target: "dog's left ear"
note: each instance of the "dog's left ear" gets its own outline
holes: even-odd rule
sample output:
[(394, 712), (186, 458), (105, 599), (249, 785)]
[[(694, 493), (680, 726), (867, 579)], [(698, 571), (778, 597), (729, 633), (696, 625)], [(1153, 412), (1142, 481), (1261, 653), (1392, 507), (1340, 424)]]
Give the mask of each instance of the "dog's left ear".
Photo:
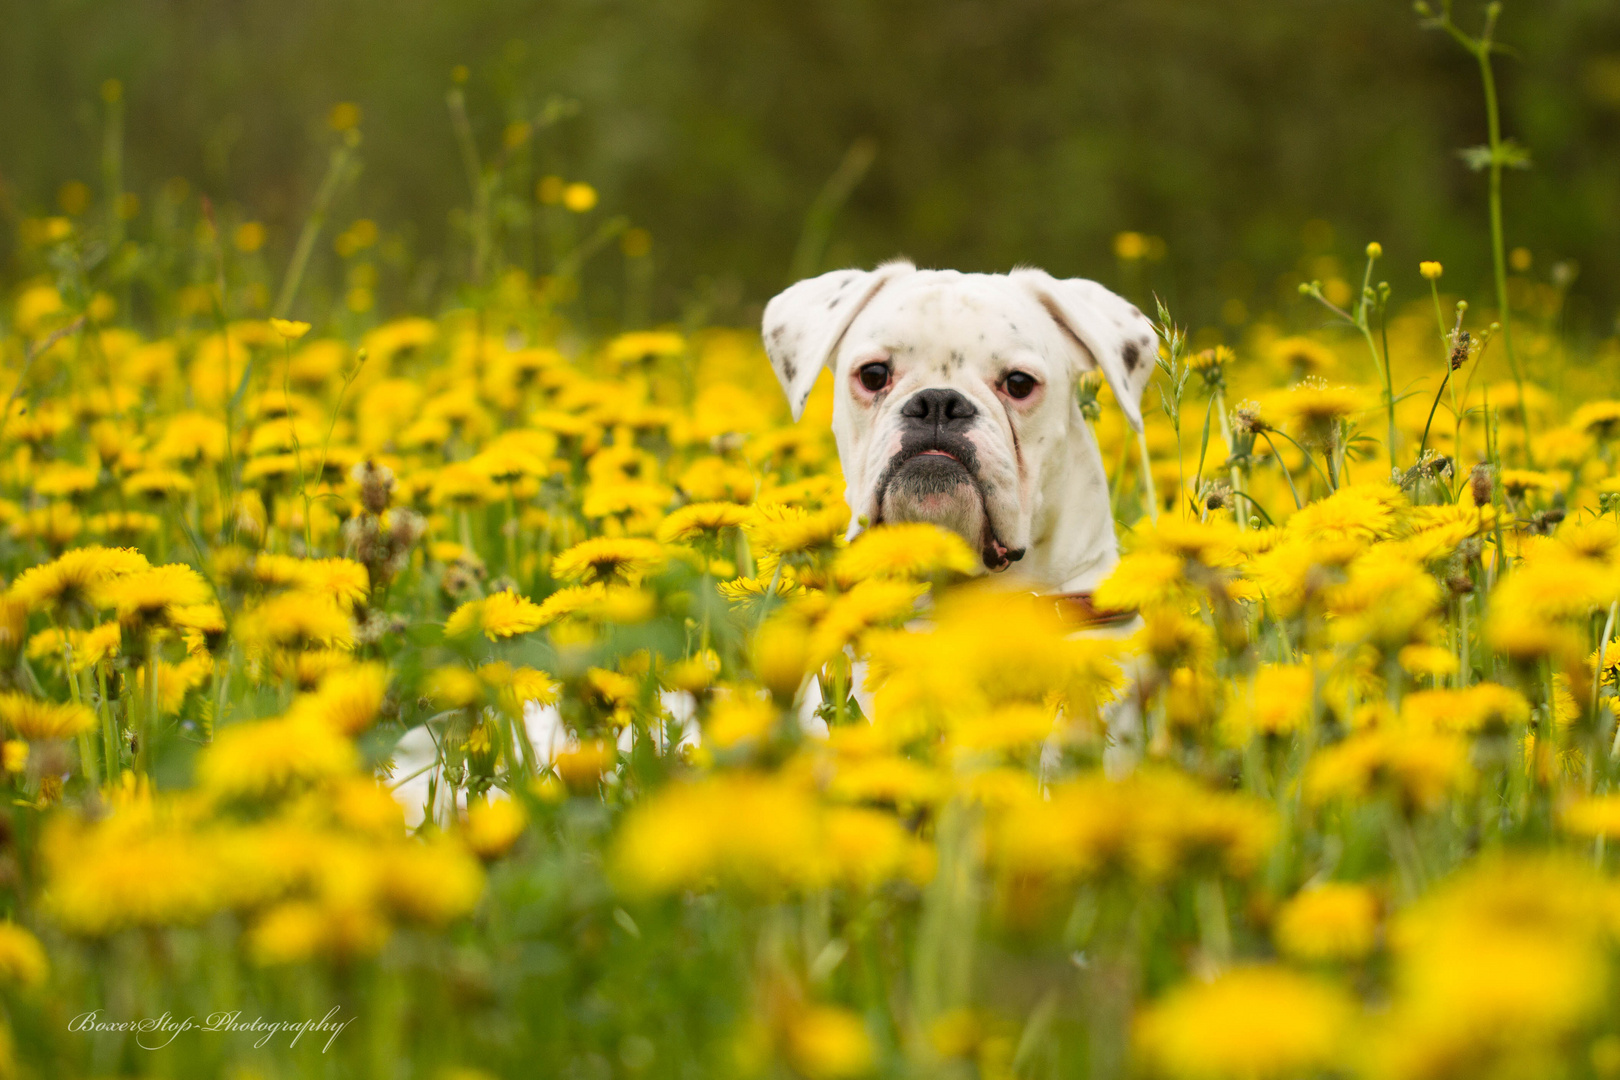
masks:
[(889, 281), (916, 271), (909, 261), (895, 260), (870, 271), (850, 270), (833, 271), (796, 283), (772, 299), (765, 308), (762, 328), (765, 348), (790, 405), (794, 421), (798, 420), (822, 368), (830, 363), (848, 329), (862, 309)]
[(1157, 365), (1159, 342), (1152, 323), (1136, 306), (1096, 282), (1082, 279), (1057, 279), (1042, 270), (1016, 270), (1010, 276), (1028, 287), (1061, 327), (1102, 372), (1133, 429), (1142, 431), (1141, 396)]

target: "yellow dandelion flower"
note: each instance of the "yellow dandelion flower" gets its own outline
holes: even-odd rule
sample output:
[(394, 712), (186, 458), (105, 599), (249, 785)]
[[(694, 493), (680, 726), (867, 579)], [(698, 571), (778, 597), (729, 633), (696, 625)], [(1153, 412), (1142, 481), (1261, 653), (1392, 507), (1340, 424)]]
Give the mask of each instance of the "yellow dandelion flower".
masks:
[(477, 673), (456, 665), (447, 665), (435, 669), (429, 674), (425, 684), (425, 695), (440, 707), (447, 709), (470, 708), (484, 703), (486, 686)]
[(1230, 742), (1240, 745), (1255, 735), (1285, 736), (1301, 729), (1309, 719), (1315, 689), (1315, 674), (1310, 667), (1302, 665), (1264, 665), (1256, 673), (1252, 694), (1239, 689), (1229, 702), (1223, 721), (1223, 731)]
[(730, 502), (700, 502), (689, 504), (670, 513), (658, 527), (655, 538), (664, 543), (685, 543), (703, 537), (718, 534), (724, 529), (740, 527), (750, 519), (752, 512), (748, 507)]
[(504, 707), (514, 715), (520, 714), (526, 704), (551, 705), (559, 699), (560, 688), (554, 679), (544, 671), (524, 666), (514, 667), (502, 660), (481, 665), (476, 673), (486, 685), (495, 689)]
[(0, 977), (10, 983), (27, 987), (39, 986), (44, 982), (49, 970), (49, 965), (44, 948), (33, 934), (8, 920), (0, 923)]
[(1354, 1005), (1341, 989), (1276, 966), (1237, 967), (1206, 983), (1192, 982), (1172, 991), (1140, 1015), (1133, 1033), (1136, 1050), (1149, 1065), (1177, 1080), (1262, 1080), (1312, 1074), (1336, 1066), (1347, 1048), (1356, 1016)]
[(131, 549), (89, 546), (70, 550), (52, 562), (27, 569), (12, 583), (9, 596), (35, 611), (89, 603), (92, 590), (110, 579), (148, 569), (150, 565), (144, 555)]
[(553, 558), (551, 570), (554, 577), (568, 581), (606, 581), (611, 579), (634, 580), (656, 572), (666, 563), (667, 556), (662, 545), (652, 539), (600, 537), (577, 544)]
[(204, 604), (213, 600), (212, 591), (207, 582), (195, 569), (183, 564), (165, 564), (113, 578), (97, 586), (92, 597), (97, 606), (113, 610), (119, 622), (127, 626), (138, 626), (163, 620), (172, 609)]
[(1147, 550), (1130, 553), (1122, 557), (1114, 569), (1095, 590), (1094, 602), (1105, 610), (1129, 611), (1158, 606), (1170, 606), (1184, 604), (1194, 597), (1193, 587), (1187, 576), (1185, 560), (1179, 555), (1166, 551)]
[(1409, 504), (1399, 489), (1387, 484), (1358, 484), (1344, 486), (1326, 498), (1311, 503), (1290, 517), (1285, 527), (1286, 534), (1318, 541), (1356, 540), (1364, 542), (1393, 536), (1400, 524), (1401, 515)]
[(278, 318), (273, 318), (268, 321), (272, 329), (281, 337), (289, 342), (298, 340), (307, 334), (311, 328), (310, 323)]
[(834, 565), (834, 575), (847, 586), (870, 578), (897, 578), (913, 580), (926, 580), (943, 575), (968, 575), (980, 568), (981, 562), (961, 537), (954, 533), (929, 523), (883, 524), (865, 531), (837, 555)]
[(1519, 468), (1506, 468), (1501, 471), (1499, 479), (1503, 489), (1509, 496), (1519, 499), (1532, 492), (1551, 492), (1561, 487), (1558, 477), (1543, 471)]
[(1620, 795), (1610, 794), (1578, 799), (1563, 807), (1558, 814), (1559, 823), (1565, 831), (1581, 836), (1610, 838), (1620, 836)]
[(31, 741), (40, 741), (66, 738), (94, 728), (96, 721), (95, 714), (87, 707), (79, 704), (47, 702), (15, 692), (0, 693), (0, 719), (17, 737)]
[(133, 497), (144, 497), (157, 499), (175, 495), (185, 495), (194, 490), (195, 484), (190, 476), (173, 469), (149, 469), (134, 473), (125, 479), (123, 486), (124, 493)]
[(769, 701), (746, 695), (733, 694), (716, 702), (702, 726), (706, 742), (720, 749), (729, 749), (746, 742), (761, 743), (768, 739), (777, 722), (778, 716), (776, 707)]
[(1278, 411), (1308, 437), (1318, 440), (1324, 439), (1330, 425), (1365, 411), (1368, 407), (1367, 394), (1358, 388), (1346, 386), (1331, 386), (1321, 380), (1313, 379), (1302, 382), (1276, 398), (1275, 404)]
[(1445, 733), (1427, 733), (1380, 729), (1359, 733), (1316, 754), (1306, 772), (1305, 792), (1309, 800), (1318, 804), (1334, 798), (1364, 799), (1381, 787), (1389, 787), (1409, 810), (1433, 811), (1451, 793), (1469, 789), (1475, 776), (1469, 762), (1467, 745), (1460, 737)]
[(766, 504), (756, 507), (756, 517), (745, 527), (751, 539), (763, 549), (784, 556), (795, 555), (835, 546), (842, 538), (848, 526), (849, 514), (847, 508), (837, 505), (817, 512), (780, 504)]
[(521, 805), (513, 798), (493, 798), (473, 802), (468, 808), (466, 824), (464, 832), (467, 846), (482, 859), (491, 860), (504, 855), (513, 847), (526, 828), (528, 819)]
[(1337, 366), (1337, 359), (1331, 349), (1313, 339), (1301, 337), (1289, 337), (1277, 341), (1270, 350), (1275, 362), (1297, 377), (1319, 375)]
[(634, 586), (606, 584), (601, 581), (585, 585), (566, 587), (555, 592), (541, 604), (539, 616), (542, 625), (549, 625), (561, 619), (572, 617), (619, 624), (630, 624), (643, 622), (652, 617), (656, 610), (656, 599), (650, 592)]
[(295, 714), (280, 718), (232, 725), (218, 732), (212, 745), (203, 752), (197, 768), (201, 788), (219, 798), (259, 798), (276, 795), (296, 785), (312, 783), (349, 773), (359, 761), (352, 744), (332, 726)]
[(1433, 281), (1441, 277), (1443, 273), (1443, 267), (1441, 263), (1437, 261), (1421, 261), (1419, 265), (1420, 274), (1426, 279)]
[(1614, 438), (1620, 431), (1620, 401), (1608, 400), (1587, 402), (1578, 407), (1570, 417), (1569, 425), (1593, 437), (1606, 441)]
[(639, 361), (647, 358), (677, 356), (686, 350), (686, 341), (681, 334), (670, 331), (636, 331), (618, 335), (607, 346), (606, 353), (608, 358), (616, 363)]
[(366, 600), (370, 587), (369, 573), (363, 565), (348, 558), (333, 557), (318, 559), (300, 560), (299, 584), (310, 591), (331, 596), (343, 607), (351, 609)]
[(451, 638), (463, 637), (479, 631), (491, 641), (530, 632), (545, 624), (542, 607), (514, 592), (501, 591), (479, 600), (470, 601), (460, 606), (445, 623), (445, 635)]
[(1283, 906), (1276, 918), (1274, 933), (1279, 949), (1287, 956), (1304, 961), (1355, 960), (1368, 955), (1376, 945), (1379, 906), (1376, 896), (1365, 886), (1348, 883), (1330, 883), (1304, 890)]
[(243, 613), (237, 625), (239, 639), (250, 648), (277, 648), (298, 650), (325, 649), (350, 650), (354, 644), (354, 625), (348, 613), (329, 597), (294, 590), (271, 597)]
[(376, 663), (362, 663), (336, 669), (323, 677), (314, 693), (301, 696), (294, 701), (291, 712), (317, 719), (344, 735), (353, 737), (368, 729), (376, 722), (386, 698), (389, 681), (388, 668)]
[(1488, 731), (1501, 732), (1530, 720), (1530, 704), (1519, 692), (1501, 684), (1489, 681), (1477, 683), (1464, 689), (1439, 689), (1409, 693), (1401, 700), (1400, 718), (1415, 729), (1470, 734)]
[(379, 879), (382, 895), (395, 914), (401, 918), (433, 926), (441, 926), (472, 913), (483, 891), (484, 874), (477, 860), (460, 844), (447, 836), (426, 842), (394, 845), (386, 849), (380, 860)]
[(809, 1007), (794, 1017), (788, 1026), (787, 1045), (789, 1056), (797, 1070), (811, 1080), (845, 1080), (863, 1075), (871, 1070), (875, 1061), (875, 1046), (864, 1022), (856, 1012), (836, 1006), (818, 1005)]
[(918, 602), (927, 591), (927, 585), (873, 578), (860, 582), (833, 600), (816, 624), (811, 636), (810, 653), (813, 663), (819, 667), (870, 628), (900, 622), (915, 616)]

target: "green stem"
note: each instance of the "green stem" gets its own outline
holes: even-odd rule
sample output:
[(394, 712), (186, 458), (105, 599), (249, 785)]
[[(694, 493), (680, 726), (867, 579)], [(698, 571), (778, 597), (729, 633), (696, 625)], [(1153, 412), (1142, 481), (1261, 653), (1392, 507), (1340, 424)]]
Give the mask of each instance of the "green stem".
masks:
[(1524, 437), (1524, 452), (1527, 465), (1534, 468), (1528, 421), (1528, 404), (1525, 398), (1524, 382), (1513, 344), (1506, 276), (1506, 260), (1501, 185), (1503, 162), (1499, 107), (1490, 55), (1493, 47), (1492, 36), (1499, 5), (1488, 6), (1486, 27), (1474, 50), (1480, 69), (1485, 98), (1491, 159), (1489, 181), (1489, 207), (1495, 284), (1505, 352), (1518, 390), (1520, 419)]
[(1151, 471), (1151, 461), (1144, 430), (1137, 432), (1137, 437), (1142, 475), (1143, 491), (1151, 522), (1156, 525), (1158, 518), (1157, 500), (1155, 487)]
[(1285, 477), (1291, 494), (1296, 504), (1296, 509), (1303, 509), (1303, 503), (1295, 486), (1289, 468), (1267, 432), (1261, 430), (1260, 435), (1265, 438), (1272, 451), (1273, 457)]
[[(1336, 485), (1316, 462), (1305, 448), (1299, 442), (1280, 430), (1274, 429), (1266, 433), (1267, 441), (1271, 443), (1270, 434), (1275, 433), (1286, 440), (1301, 452), (1305, 461), (1327, 485), (1330, 491), (1336, 490)], [(1275, 444), (1272, 444), (1273, 451), (1276, 452)]]
[(107, 779), (110, 783), (121, 771), (121, 757), (119, 750), (117, 726), (108, 692), (106, 675), (104, 665), (97, 664), (97, 677), (100, 694), (103, 749)]
[(346, 139), (331, 155), (327, 171), (319, 187), (310, 215), (305, 221), (280, 289), (273, 312), (278, 317), (285, 317), (292, 307), (318, 238), (332, 204), (344, 182), (349, 178), (354, 157), (354, 149)]
[(447, 103), (474, 204), (473, 209), (473, 248), (471, 274), (473, 285), (482, 284), (490, 251), (490, 184), (482, 165), (466, 109), (464, 92), (457, 86), (447, 93)]

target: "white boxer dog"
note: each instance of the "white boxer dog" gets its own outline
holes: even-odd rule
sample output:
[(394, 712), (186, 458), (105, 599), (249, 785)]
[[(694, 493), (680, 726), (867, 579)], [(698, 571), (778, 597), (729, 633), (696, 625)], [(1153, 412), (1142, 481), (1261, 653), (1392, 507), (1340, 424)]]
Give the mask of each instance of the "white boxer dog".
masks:
[(866, 524), (928, 520), (958, 533), (979, 551), (989, 572), (1014, 571), (1035, 592), (1087, 595), (1119, 560), (1106, 474), (1094, 435), (1080, 410), (1074, 386), (1081, 373), (1100, 370), (1134, 431), (1141, 431), (1140, 399), (1159, 356), (1154, 326), (1134, 305), (1095, 282), (1020, 268), (1006, 275), (924, 270), (898, 260), (869, 271), (839, 270), (798, 282), (766, 306), (762, 332), (769, 357), (797, 420), (823, 367), (834, 373), (833, 430), (846, 480), (853, 535)]

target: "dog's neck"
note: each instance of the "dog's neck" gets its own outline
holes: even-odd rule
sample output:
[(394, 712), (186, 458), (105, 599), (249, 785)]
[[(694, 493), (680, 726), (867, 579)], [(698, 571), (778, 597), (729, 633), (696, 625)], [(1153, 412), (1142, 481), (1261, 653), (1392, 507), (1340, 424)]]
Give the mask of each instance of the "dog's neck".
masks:
[(1031, 542), (1023, 560), (1012, 571), (1041, 593), (1091, 592), (1118, 563), (1118, 551), (1106, 472), (1094, 434), (1074, 404), (1070, 435), (1064, 452), (1047, 462), (1038, 480), (1032, 519)]

